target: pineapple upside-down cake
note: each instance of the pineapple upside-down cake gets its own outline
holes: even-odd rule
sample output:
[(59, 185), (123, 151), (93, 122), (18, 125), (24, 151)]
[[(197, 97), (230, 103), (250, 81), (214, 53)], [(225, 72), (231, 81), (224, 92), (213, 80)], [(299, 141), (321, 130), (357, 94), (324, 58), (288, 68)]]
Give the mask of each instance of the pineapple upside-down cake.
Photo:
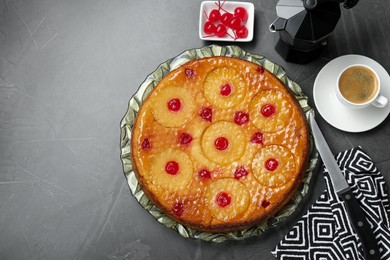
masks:
[(257, 64), (235, 58), (221, 57), (213, 57), (193, 60), (168, 73), (158, 84), (143, 103), (139, 111), (133, 128), (131, 142), (133, 166), (137, 179), (148, 198), (167, 215), (181, 224), (201, 231), (222, 232), (242, 230), (256, 225), (273, 215), (290, 199), (300, 184), (308, 162), (309, 146), (309, 133), (304, 115), (296, 99), (277, 77)]

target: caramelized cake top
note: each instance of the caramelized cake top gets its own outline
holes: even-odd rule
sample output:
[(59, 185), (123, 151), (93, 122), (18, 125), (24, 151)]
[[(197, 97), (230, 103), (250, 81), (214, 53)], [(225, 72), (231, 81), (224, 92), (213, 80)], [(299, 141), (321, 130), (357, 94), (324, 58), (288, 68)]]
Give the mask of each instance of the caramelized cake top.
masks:
[(273, 215), (289, 200), (301, 182), (308, 160), (309, 141), (307, 124), (301, 108), (295, 98), (279, 79), (259, 65), (235, 58), (218, 57), (193, 60), (172, 71), (161, 80), (141, 106), (133, 129), (131, 143), (133, 164), (137, 179), (148, 198), (165, 213), (183, 225), (203, 231), (224, 232), (239, 230), (253, 226)]

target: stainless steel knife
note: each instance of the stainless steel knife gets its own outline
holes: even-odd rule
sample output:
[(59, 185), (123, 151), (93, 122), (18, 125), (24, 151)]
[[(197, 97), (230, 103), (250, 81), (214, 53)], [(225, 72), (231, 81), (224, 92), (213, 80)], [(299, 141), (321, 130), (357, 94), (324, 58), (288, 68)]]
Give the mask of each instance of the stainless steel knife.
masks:
[(358, 235), (362, 243), (366, 260), (367, 259), (380, 259), (380, 257), (378, 245), (372, 230), (366, 219), (364, 212), (360, 206), (342, 173), (320, 129), (315, 120), (313, 113), (310, 113), (310, 123), (312, 132), (315, 142), (317, 151), (318, 151), (323, 162), (330, 175), (333, 186), (338, 195), (344, 202), (350, 219), (354, 229)]

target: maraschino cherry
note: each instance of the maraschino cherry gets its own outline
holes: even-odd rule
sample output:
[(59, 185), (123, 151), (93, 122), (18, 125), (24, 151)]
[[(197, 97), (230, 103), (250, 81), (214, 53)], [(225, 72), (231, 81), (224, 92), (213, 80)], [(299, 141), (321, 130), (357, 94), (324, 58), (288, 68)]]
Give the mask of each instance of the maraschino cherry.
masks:
[(270, 204), (270, 202), (266, 200), (265, 200), (263, 201), (262, 201), (261, 205), (263, 205), (261, 206), (265, 208), (268, 207)]
[(257, 69), (257, 73), (258, 72), (261, 74), (263, 74), (265, 70), (263, 66), (259, 66)]
[(181, 133), (179, 137), (179, 142), (182, 144), (187, 144), (191, 143), (193, 139), (191, 135), (187, 133)]
[(240, 18), (242, 22), (246, 22), (246, 21), (248, 18), (248, 14), (245, 8), (241, 7), (236, 7), (238, 8), (235, 8), (234, 12), (234, 16)]
[(210, 108), (203, 108), (200, 113), (201, 118), (205, 120), (205, 121), (212, 122), (212, 109)]
[(203, 180), (207, 179), (211, 179), (211, 172), (209, 170), (205, 169), (202, 169), (198, 171), (198, 176)]
[(142, 143), (141, 145), (142, 149), (150, 149), (151, 147), (151, 143), (149, 138), (145, 138)]
[(269, 117), (275, 114), (276, 110), (275, 106), (271, 104), (266, 104), (261, 107), (261, 114), (265, 117)]
[(166, 163), (165, 169), (166, 173), (170, 174), (171, 175), (176, 175), (178, 173), (179, 169), (179, 164), (175, 161), (170, 161)]
[(278, 161), (276, 159), (272, 158), (268, 159), (265, 163), (265, 168), (270, 171), (275, 171), (278, 166)]
[(175, 112), (179, 111), (181, 107), (181, 100), (177, 98), (173, 98), (168, 101), (167, 106), (170, 111)]
[(227, 84), (223, 84), (221, 87), (220, 94), (223, 96), (229, 96), (231, 94), (232, 90), (232, 88), (230, 84), (226, 83)]
[(249, 122), (249, 114), (242, 111), (238, 111), (237, 113), (236, 111), (234, 118), (234, 122), (239, 125), (242, 125)]
[(231, 198), (229, 194), (225, 192), (219, 192), (221, 193), (217, 194), (216, 199), (216, 203), (217, 201), (218, 206), (223, 207), (224, 207), (228, 206), (231, 202)]
[(237, 168), (234, 173), (234, 178), (238, 180), (247, 175), (248, 175), (248, 171), (244, 168), (246, 167), (241, 166)]
[(245, 38), (247, 37), (249, 32), (248, 31), (247, 27), (243, 25), (241, 26), (236, 30), (236, 34), (237, 38)]
[(175, 215), (179, 217), (180, 216), (181, 216), (184, 211), (184, 207), (183, 203), (179, 202), (178, 202), (173, 206), (172, 210), (174, 214)]
[(224, 150), (227, 149), (227, 148), (229, 144), (228, 139), (224, 137), (220, 137), (215, 140), (214, 144), (216, 148), (216, 149), (220, 150)]
[(221, 15), (219, 10), (215, 9), (214, 9), (209, 13), (208, 20), (213, 23), (215, 22), (217, 22), (221, 19)]
[(185, 69), (185, 74), (187, 78), (193, 78), (195, 75), (195, 71), (192, 69)]
[(259, 132), (255, 132), (252, 136), (251, 138), (251, 142), (257, 144), (263, 144), (263, 133)]
[[(230, 26), (230, 24), (231, 20), (235, 17), (230, 13), (226, 12), (221, 16), (221, 20), (222, 24), (223, 24), (228, 27)], [(241, 21), (240, 22), (241, 24)]]

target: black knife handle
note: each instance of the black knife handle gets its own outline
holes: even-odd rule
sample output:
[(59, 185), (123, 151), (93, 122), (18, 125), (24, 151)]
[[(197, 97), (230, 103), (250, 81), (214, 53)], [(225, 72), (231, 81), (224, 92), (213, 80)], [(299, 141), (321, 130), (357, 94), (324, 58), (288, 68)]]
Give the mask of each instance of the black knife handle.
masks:
[(369, 224), (366, 219), (365, 214), (354, 195), (351, 189), (347, 189), (337, 194), (342, 198), (345, 203), (350, 219), (355, 230), (361, 240), (364, 249), (365, 259), (369, 260), (374, 259), (380, 259), (378, 244), (376, 240), (372, 230)]

